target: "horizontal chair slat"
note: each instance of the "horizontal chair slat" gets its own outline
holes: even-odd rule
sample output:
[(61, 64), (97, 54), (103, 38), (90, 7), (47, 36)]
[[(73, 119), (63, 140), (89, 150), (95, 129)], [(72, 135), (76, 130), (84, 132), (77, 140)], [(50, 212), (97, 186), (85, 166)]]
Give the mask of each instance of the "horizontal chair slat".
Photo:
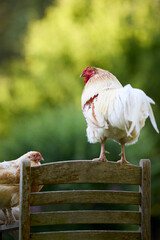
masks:
[(8, 225), (0, 225), (0, 232), (4, 232), (7, 231), (5, 232), (17, 230), (19, 229), (19, 222), (17, 221), (13, 223)]
[(30, 203), (32, 206), (37, 205), (57, 204), (78, 203), (100, 203), (127, 204), (139, 205), (141, 202), (141, 194), (138, 192), (117, 191), (98, 190), (74, 190), (70, 191), (57, 191), (45, 192), (33, 193), (31, 194)]
[(141, 220), (141, 216), (140, 212), (124, 211), (90, 211), (86, 210), (88, 211), (56, 211), (52, 212), (36, 213), (30, 214), (31, 226), (33, 226), (52, 225), (63, 224), (103, 224), (101, 223), (108, 224), (140, 224)]
[(31, 234), (31, 240), (54, 240), (52, 239), (61, 240), (74, 240), (72, 239), (81, 240), (102, 240), (106, 239), (113, 240), (122, 240), (126, 239), (133, 240), (141, 240), (141, 234), (140, 232), (118, 231), (104, 231), (100, 230), (102, 231), (67, 231), (61, 232), (37, 233)]
[(111, 162), (99, 162), (88, 160), (80, 160), (78, 161), (72, 161), (56, 162), (52, 163), (44, 164), (40, 166), (35, 166), (31, 168), (31, 181), (32, 185), (47, 184), (52, 184), (73, 183), (110, 183), (129, 184), (140, 185), (141, 181), (141, 167), (137, 166), (129, 165), (120, 165), (119, 163)]

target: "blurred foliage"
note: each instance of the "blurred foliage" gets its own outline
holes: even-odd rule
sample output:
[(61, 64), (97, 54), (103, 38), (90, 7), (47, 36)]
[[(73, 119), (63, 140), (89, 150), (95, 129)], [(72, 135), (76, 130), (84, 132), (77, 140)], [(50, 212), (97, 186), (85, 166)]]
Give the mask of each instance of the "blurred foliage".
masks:
[[(82, 0), (36, 1), (16, 1), (16, 4), (9, 0), (0, 2), (0, 15), (3, 19), (0, 24), (0, 59), (1, 63), (0, 70), (0, 112), (1, 116), (0, 125), (0, 142), (1, 146), (0, 159), (5, 160), (13, 159), (30, 150), (37, 150), (41, 152), (47, 162), (52, 161), (72, 159), (91, 159), (99, 154), (100, 145), (87, 143), (85, 130), (86, 124), (81, 112), (80, 101), (81, 93), (84, 85), (83, 80), (78, 77), (86, 66), (95, 66), (106, 69), (115, 74), (123, 85), (130, 83), (133, 87), (140, 88), (148, 95), (155, 100), (156, 104), (153, 108), (159, 128), (160, 124), (159, 112), (160, 106), (160, 99), (159, 95), (160, 83), (159, 79), (160, 73), (160, 5), (159, 1), (143, 0), (117, 0), (113, 2), (108, 0)], [(160, 160), (160, 138), (153, 129), (148, 119), (145, 127), (141, 132), (138, 143), (127, 148), (127, 159), (137, 165), (140, 158), (150, 158), (152, 162), (152, 213), (156, 219), (160, 212)], [(120, 146), (111, 140), (105, 145), (110, 152), (108, 159), (113, 161), (119, 159)]]
[(44, 13), (46, 8), (52, 3), (53, 3), (53, 0), (45, 0), (47, 1), (39, 0), (24, 0), (23, 2), (18, 0), (13, 1), (11, 0), (1, 0), (0, 3), (0, 17), (1, 21), (0, 26), (0, 62), (4, 61), (5, 60), (8, 62), (10, 59), (21, 58), (23, 57), (23, 49), (24, 45), (22, 39), (24, 35), (25, 35), (27, 30), (27, 26), (29, 22), (35, 20), (35, 19), (44, 17)]

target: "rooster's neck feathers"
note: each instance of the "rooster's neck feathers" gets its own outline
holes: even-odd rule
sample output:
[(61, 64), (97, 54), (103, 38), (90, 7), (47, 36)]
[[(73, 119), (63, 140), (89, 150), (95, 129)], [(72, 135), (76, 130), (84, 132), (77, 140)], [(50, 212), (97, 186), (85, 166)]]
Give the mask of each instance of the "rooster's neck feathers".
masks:
[(111, 73), (105, 70), (99, 69), (101, 68), (96, 68), (96, 74), (92, 77), (89, 80), (86, 84), (83, 91), (81, 101), (82, 107), (83, 109), (84, 104), (96, 95), (98, 94), (105, 89), (117, 88), (121, 88), (122, 86), (121, 84), (115, 76)]

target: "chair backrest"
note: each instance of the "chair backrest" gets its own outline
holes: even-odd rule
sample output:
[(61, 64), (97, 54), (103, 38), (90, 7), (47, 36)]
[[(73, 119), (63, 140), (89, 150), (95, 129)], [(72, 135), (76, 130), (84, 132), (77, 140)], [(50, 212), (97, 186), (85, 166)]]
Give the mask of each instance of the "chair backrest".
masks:
[[(122, 165), (112, 162), (98, 162), (86, 160), (55, 162), (38, 166), (30, 167), (30, 161), (24, 160), (21, 166), (20, 191), (20, 202), (19, 239), (24, 240), (32, 239), (33, 240), (74, 240), (100, 240), (104, 239), (113, 240), (150, 240), (150, 160), (140, 160), (140, 166), (126, 165)], [(68, 211), (51, 211), (34, 213), (30, 213), (30, 206), (36, 206), (59, 204), (70, 204), (112, 204), (134, 205), (138, 206), (138, 210), (134, 211), (128, 210), (116, 210), (96, 209), (88, 210), (84, 209)], [(139, 191), (133, 191), (115, 190), (111, 190), (105, 189), (99, 190), (63, 190), (59, 191), (31, 192), (31, 186), (54, 184), (73, 184), (82, 185), (83, 183), (92, 184), (98, 183), (107, 186), (111, 186), (106, 184), (118, 184), (115, 186), (120, 186), (124, 184), (128, 186), (137, 185)], [(83, 230), (79, 229), (66, 231), (67, 230), (56, 231), (42, 232), (43, 226), (57, 225), (68, 225), (70, 224), (80, 224), (88, 226), (92, 226), (91, 229)], [(112, 230), (114, 225), (119, 226), (136, 225), (140, 228), (136, 230), (127, 230), (123, 231), (121, 227), (119, 230)], [(30, 227), (41, 226), (39, 232), (31, 233)], [(111, 230), (105, 228), (108, 223)]]

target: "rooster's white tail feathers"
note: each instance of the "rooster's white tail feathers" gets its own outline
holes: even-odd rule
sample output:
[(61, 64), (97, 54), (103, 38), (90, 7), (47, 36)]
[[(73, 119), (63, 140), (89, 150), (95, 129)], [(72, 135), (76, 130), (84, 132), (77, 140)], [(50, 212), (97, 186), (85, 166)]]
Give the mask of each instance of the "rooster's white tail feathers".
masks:
[(150, 116), (150, 120), (155, 130), (159, 133), (155, 119), (153, 113), (151, 106), (151, 104), (154, 104), (154, 101), (143, 92), (142, 90), (133, 88), (132, 89), (131, 85), (126, 85), (119, 93), (122, 99), (123, 99), (122, 95), (124, 94), (125, 98), (124, 103), (124, 110), (125, 120), (127, 120), (131, 122), (131, 125), (128, 131), (128, 134), (129, 136), (135, 127), (137, 132), (139, 132), (142, 127), (144, 126), (146, 118)]
[(101, 108), (101, 115), (103, 112), (103, 114), (107, 120), (108, 123), (114, 127), (115, 126), (121, 129), (125, 129), (127, 131), (127, 135), (130, 136), (134, 128), (138, 134), (143, 126), (144, 126), (146, 118), (149, 117), (152, 124), (155, 130), (159, 133), (155, 119), (153, 113), (151, 106), (151, 104), (154, 104), (154, 101), (145, 94), (142, 90), (136, 89), (131, 87), (131, 85), (126, 85), (125, 87), (116, 89), (105, 90), (99, 94), (99, 100), (96, 107), (100, 110)]

